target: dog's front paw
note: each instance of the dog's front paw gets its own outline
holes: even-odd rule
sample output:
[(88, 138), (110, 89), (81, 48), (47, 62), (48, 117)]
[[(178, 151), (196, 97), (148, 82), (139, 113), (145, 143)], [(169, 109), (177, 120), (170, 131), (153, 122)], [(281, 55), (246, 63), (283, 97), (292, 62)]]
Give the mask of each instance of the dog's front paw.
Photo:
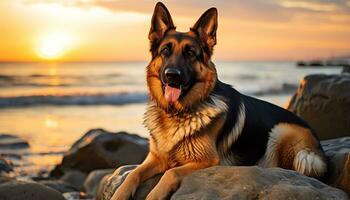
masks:
[(121, 194), (116, 192), (115, 194), (114, 192), (114, 194), (110, 200), (129, 200), (131, 197), (131, 195), (127, 194)]
[(115, 192), (110, 200), (127, 200), (131, 199), (133, 195), (133, 191), (132, 188), (128, 188), (122, 185), (115, 191)]
[(147, 195), (146, 200), (163, 200), (167, 199), (168, 195), (167, 193), (163, 194), (165, 193), (154, 192), (152, 191)]

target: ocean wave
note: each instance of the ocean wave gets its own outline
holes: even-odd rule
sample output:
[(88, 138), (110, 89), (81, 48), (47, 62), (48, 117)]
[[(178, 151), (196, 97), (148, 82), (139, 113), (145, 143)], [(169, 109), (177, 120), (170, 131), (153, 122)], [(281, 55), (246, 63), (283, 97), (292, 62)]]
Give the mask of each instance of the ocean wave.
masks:
[(116, 73), (110, 73), (112, 74), (96, 75), (71, 75), (73, 74), (65, 75), (59, 75), (41, 74), (19, 75), (0, 75), (0, 87), (16, 87), (20, 86), (33, 87), (52, 87), (50, 86), (59, 87), (78, 86), (95, 85), (99, 86), (99, 84), (103, 86), (114, 82), (118, 83), (118, 81), (122, 74)]
[(0, 97), (0, 108), (13, 107), (38, 106), (43, 105), (120, 105), (134, 103), (141, 103), (146, 102), (148, 98), (146, 93), (120, 93), (118, 94), (100, 94), (68, 95), (42, 95), (28, 96), (6, 97)]
[(298, 87), (298, 85), (289, 83), (283, 83), (281, 86), (277, 87), (273, 87), (258, 91), (250, 92), (249, 95), (258, 96), (275, 95), (291, 94), (297, 91)]

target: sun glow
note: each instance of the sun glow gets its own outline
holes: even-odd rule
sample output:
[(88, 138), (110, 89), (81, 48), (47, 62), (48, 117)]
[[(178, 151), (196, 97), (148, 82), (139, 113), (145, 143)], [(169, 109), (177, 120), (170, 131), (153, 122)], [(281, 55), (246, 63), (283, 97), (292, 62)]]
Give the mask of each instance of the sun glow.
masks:
[(63, 33), (54, 32), (56, 33), (51, 33), (47, 35), (40, 39), (39, 45), (37, 50), (38, 54), (41, 58), (50, 60), (57, 59), (61, 58), (69, 49), (71, 45), (72, 38), (68, 35)]

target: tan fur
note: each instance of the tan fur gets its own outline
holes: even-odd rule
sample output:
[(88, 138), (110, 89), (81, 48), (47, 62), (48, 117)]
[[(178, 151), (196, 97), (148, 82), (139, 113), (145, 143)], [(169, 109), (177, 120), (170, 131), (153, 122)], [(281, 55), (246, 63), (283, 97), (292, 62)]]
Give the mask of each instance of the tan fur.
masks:
[[(204, 102), (190, 113), (186, 113), (174, 115), (166, 112), (162, 109), (154, 105), (149, 107), (145, 114), (145, 126), (151, 131), (151, 142), (150, 140), (151, 148), (156, 152), (162, 152), (162, 154), (179, 154), (179, 156), (184, 155), (184, 158), (178, 158), (174, 155), (169, 159), (181, 163), (182, 163), (186, 160), (185, 157), (193, 158), (190, 152), (180, 152), (178, 148), (174, 150), (175, 146), (181, 147), (185, 149), (185, 151), (191, 150), (196, 151), (199, 156), (202, 153), (197, 150), (203, 147), (202, 141), (205, 129), (209, 129), (211, 124), (218, 123), (216, 122), (219, 118), (223, 121), (227, 108), (223, 100), (213, 95), (210, 99), (215, 103)], [(214, 130), (215, 134), (220, 131)], [(205, 140), (206, 144), (211, 141)], [(211, 120), (217, 118), (217, 120)]]
[(146, 200), (162, 199), (166, 199), (168, 195), (176, 190), (184, 177), (196, 170), (219, 164), (219, 159), (215, 143), (216, 139), (225, 121), (225, 116), (219, 116), (219, 118), (202, 130), (200, 134), (193, 134), (185, 137), (176, 143), (172, 143), (171, 141), (158, 141), (158, 143), (170, 143), (171, 145), (170, 151), (165, 152), (162, 148), (157, 148), (156, 142), (151, 139), (151, 151), (156, 150), (156, 154), (159, 158), (158, 162), (162, 162), (161, 166), (166, 166), (165, 172), (161, 179), (151, 192), (147, 196)]
[[(148, 200), (161, 199), (165, 199), (171, 192), (175, 191), (184, 177), (194, 171), (200, 169), (219, 164), (219, 159), (215, 141), (225, 121), (225, 113), (227, 108), (222, 105), (218, 107), (214, 105), (205, 104), (196, 111), (197, 115), (182, 118), (172, 116), (168, 114), (156, 107), (150, 107), (146, 114), (150, 118), (145, 119), (146, 126), (149, 127), (152, 136), (150, 142), (150, 152), (147, 158), (142, 164), (129, 174), (124, 182), (115, 193), (112, 198), (113, 200), (126, 199), (133, 195), (137, 188), (137, 186), (145, 180), (161, 172), (165, 172), (158, 184), (147, 197)], [(186, 128), (192, 129), (191, 122), (195, 121), (202, 126), (193, 127), (193, 130), (186, 130)], [(213, 98), (216, 105), (220, 105), (221, 100)], [(212, 117), (212, 120), (206, 120), (205, 117)]]
[(266, 152), (264, 157), (261, 160), (259, 164), (268, 167), (281, 167), (287, 169), (292, 169), (297, 171), (308, 176), (320, 177), (325, 173), (326, 169), (326, 162), (323, 154), (320, 150), (319, 144), (309, 129), (294, 124), (284, 123), (278, 124), (271, 130)]
[(114, 194), (111, 199), (114, 200), (127, 200), (132, 196), (133, 196), (136, 191), (137, 188), (141, 183), (157, 174), (162, 172), (166, 170), (166, 166), (161, 164), (166, 162), (159, 162), (161, 158), (160, 158), (156, 156), (151, 151), (146, 158), (141, 165), (140, 165), (134, 170), (129, 174), (123, 183), (117, 190)]

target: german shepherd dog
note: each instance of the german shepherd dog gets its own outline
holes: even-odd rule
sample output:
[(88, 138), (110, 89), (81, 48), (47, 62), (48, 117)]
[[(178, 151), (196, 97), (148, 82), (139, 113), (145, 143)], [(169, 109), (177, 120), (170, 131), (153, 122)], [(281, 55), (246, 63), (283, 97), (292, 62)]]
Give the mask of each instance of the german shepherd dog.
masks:
[(216, 40), (216, 35), (218, 14), (216, 8), (211, 8), (205, 12), (188, 32), (177, 32), (170, 14), (166, 7), (161, 3), (157, 3), (153, 14), (149, 36), (151, 47), (152, 60), (147, 67), (147, 82), (150, 98), (149, 105), (145, 114), (145, 125), (150, 132), (150, 151), (144, 162), (129, 174), (123, 184), (117, 189), (112, 198), (114, 200), (127, 200), (133, 196), (139, 184), (157, 174), (164, 173), (159, 182), (147, 196), (146, 200), (160, 200), (168, 198), (178, 187), (184, 177), (197, 170), (216, 165), (257, 165), (265, 167), (278, 167), (294, 170), (305, 175), (315, 177), (322, 177), (326, 172), (327, 164), (324, 154), (316, 135), (308, 124), (287, 110), (266, 102), (241, 94), (230, 86), (218, 80), (216, 70), (211, 58)]

